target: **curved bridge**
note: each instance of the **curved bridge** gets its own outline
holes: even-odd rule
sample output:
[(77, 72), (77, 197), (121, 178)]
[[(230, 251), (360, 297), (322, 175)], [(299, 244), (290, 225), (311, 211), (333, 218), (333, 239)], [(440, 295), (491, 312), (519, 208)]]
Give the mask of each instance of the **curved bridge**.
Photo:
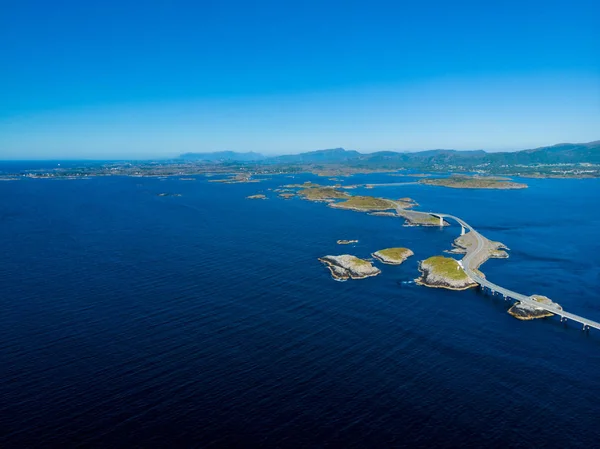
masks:
[[(471, 226), (463, 220), (455, 216), (442, 213), (428, 213), (412, 211), (411, 212), (435, 216), (440, 218), (440, 225), (443, 225), (443, 220), (448, 218), (455, 221), (462, 226), (461, 235), (464, 235), (466, 229), (474, 235), (477, 241), (477, 246), (473, 249), (467, 249), (467, 253), (459, 263), (469, 277), (479, 284), (483, 289), (487, 288), (493, 293), (499, 293), (506, 299), (511, 299), (532, 307), (542, 309), (561, 317), (561, 321), (571, 320), (582, 324), (584, 330), (591, 328), (600, 329), (600, 323), (594, 321), (566, 311), (553, 306), (536, 301), (533, 297), (521, 294), (499, 286), (480, 276), (475, 270), (477, 267), (473, 266), (473, 261), (477, 259), (481, 252), (485, 250), (485, 242), (482, 236)], [(398, 205), (397, 210), (401, 209)]]

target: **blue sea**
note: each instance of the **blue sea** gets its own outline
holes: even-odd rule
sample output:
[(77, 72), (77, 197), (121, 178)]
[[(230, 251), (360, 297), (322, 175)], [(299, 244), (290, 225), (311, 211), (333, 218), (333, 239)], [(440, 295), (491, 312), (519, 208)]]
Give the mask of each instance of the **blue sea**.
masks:
[[(276, 176), (260, 183), (223, 185), (198, 175), (194, 180), (112, 177), (77, 180), (19, 180), (0, 184), (0, 448), (60, 447), (342, 448), (429, 447), (597, 447), (600, 437), (600, 332), (552, 318), (523, 322), (506, 313), (511, 304), (476, 290), (458, 292), (415, 286), (418, 261), (447, 250), (461, 229), (405, 227), (400, 219), (340, 210), (298, 199), (284, 200), (269, 190), (290, 183), (327, 181), (312, 175)], [(522, 293), (546, 295), (570, 311), (600, 322), (600, 180), (532, 180), (528, 189), (511, 191), (459, 190), (411, 184), (378, 187), (360, 192), (394, 198), (410, 196), (425, 210), (456, 214), (489, 238), (510, 247), (510, 259), (488, 261), (482, 268), (491, 281)], [(363, 257), (389, 246), (406, 246), (416, 254), (401, 266), (378, 265), (382, 274), (365, 280), (335, 282), (317, 257), (347, 253)], [(402, 182), (412, 180), (380, 174), (345, 177), (346, 184)], [(245, 196), (265, 192), (269, 200), (245, 200)], [(356, 245), (338, 246), (337, 239), (359, 239)], [(164, 192), (183, 196), (156, 196)]]

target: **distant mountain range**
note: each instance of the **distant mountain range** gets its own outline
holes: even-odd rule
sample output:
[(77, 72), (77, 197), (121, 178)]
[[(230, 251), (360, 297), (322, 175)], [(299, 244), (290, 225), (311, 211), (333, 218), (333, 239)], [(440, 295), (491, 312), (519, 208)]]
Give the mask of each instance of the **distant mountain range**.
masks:
[(365, 154), (357, 151), (340, 148), (313, 151), (292, 155), (269, 157), (254, 152), (240, 153), (229, 151), (206, 153), (188, 153), (181, 155), (181, 159), (198, 161), (221, 162), (259, 162), (267, 164), (341, 164), (354, 166), (373, 167), (417, 166), (430, 165), (453, 165), (472, 166), (484, 164), (496, 165), (518, 165), (572, 163), (589, 163), (600, 164), (600, 141), (576, 144), (565, 143), (547, 147), (510, 152), (488, 152), (481, 150), (469, 151), (447, 150), (442, 149), (413, 152), (382, 151)]

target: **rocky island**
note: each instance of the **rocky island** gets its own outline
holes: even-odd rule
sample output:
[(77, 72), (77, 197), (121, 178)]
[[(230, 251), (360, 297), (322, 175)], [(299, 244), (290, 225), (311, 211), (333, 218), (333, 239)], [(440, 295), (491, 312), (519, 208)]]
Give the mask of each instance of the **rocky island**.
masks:
[(311, 188), (318, 188), (322, 187), (320, 184), (314, 183), (310, 181), (307, 181), (302, 184), (287, 184), (281, 187), (284, 189), (288, 189), (287, 190), (291, 189), (302, 188), (306, 189)]
[(398, 265), (402, 264), (407, 258), (414, 255), (413, 251), (407, 248), (396, 247), (394, 248), (389, 248), (377, 251), (372, 254), (372, 256), (383, 263), (387, 264)]
[(437, 288), (444, 288), (452, 290), (464, 290), (479, 285), (467, 275), (455, 259), (441, 256), (434, 256), (420, 262), (419, 266), (419, 270), (422, 274), (420, 278), (415, 279), (416, 284)]
[(514, 182), (506, 178), (474, 176), (452, 176), (445, 178), (428, 178), (419, 180), (419, 184), (448, 187), (452, 188), (477, 189), (523, 189), (528, 187), (526, 184)]
[(358, 243), (358, 240), (337, 240), (337, 244), (341, 245), (345, 245), (349, 244)]
[(260, 199), (264, 200), (267, 199), (266, 195), (262, 194), (254, 194), (256, 195), (252, 195), (245, 197), (248, 199)]
[[(554, 316), (554, 314), (544, 309), (531, 306), (517, 301), (508, 311), (509, 314), (520, 320), (530, 320)], [(535, 301), (558, 308), (556, 309), (562, 310), (562, 308), (559, 304), (555, 303), (545, 296), (537, 295), (533, 295), (532, 297)]]
[(337, 199), (345, 199), (350, 196), (346, 193), (341, 191), (333, 187), (311, 187), (300, 190), (298, 194), (304, 198), (311, 201), (324, 202), (331, 202)]
[(369, 261), (358, 258), (352, 255), (345, 254), (345, 255), (334, 256), (328, 255), (318, 259), (326, 265), (329, 269), (333, 278), (337, 280), (358, 279), (362, 279), (380, 274), (380, 270), (372, 265)]
[(385, 199), (368, 196), (349, 196), (346, 201), (335, 203), (331, 203), (329, 206), (333, 208), (346, 209), (364, 212), (377, 211), (383, 211), (397, 208), (393, 201)]

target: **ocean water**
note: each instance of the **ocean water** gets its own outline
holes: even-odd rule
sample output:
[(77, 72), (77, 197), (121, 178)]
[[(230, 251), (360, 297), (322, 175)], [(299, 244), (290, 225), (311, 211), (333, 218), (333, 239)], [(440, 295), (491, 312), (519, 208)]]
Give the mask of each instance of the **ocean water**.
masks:
[[(398, 219), (338, 210), (298, 199), (283, 200), (267, 190), (288, 183), (323, 179), (304, 174), (293, 179), (280, 175), (260, 184), (221, 185), (199, 175), (195, 181), (148, 178), (95, 178), (84, 180), (26, 180), (0, 183), (0, 400), (0, 448), (45, 447), (455, 447), (595, 447), (600, 439), (600, 332), (550, 318), (522, 323), (506, 313), (509, 303), (473, 290), (460, 292), (423, 288), (409, 282), (418, 276), (417, 261), (448, 249), (461, 228), (408, 228)], [(511, 248), (509, 260), (490, 260), (481, 268), (492, 281), (523, 293), (547, 295), (568, 310), (600, 322), (600, 180), (527, 180), (531, 188), (517, 191), (454, 190), (412, 184), (380, 187), (365, 192), (394, 198), (409, 196), (421, 204), (420, 209), (459, 215), (490, 239), (501, 241)], [(380, 265), (382, 275), (360, 281), (336, 282), (316, 259), (322, 255), (349, 253), (364, 257), (388, 246), (407, 246), (416, 254), (401, 266)], [(406, 178), (372, 175), (346, 178), (345, 183), (411, 181)], [(244, 197), (264, 191), (271, 199), (251, 202)], [(358, 245), (338, 246), (336, 239), (359, 239)], [(183, 196), (158, 197), (162, 191)]]

